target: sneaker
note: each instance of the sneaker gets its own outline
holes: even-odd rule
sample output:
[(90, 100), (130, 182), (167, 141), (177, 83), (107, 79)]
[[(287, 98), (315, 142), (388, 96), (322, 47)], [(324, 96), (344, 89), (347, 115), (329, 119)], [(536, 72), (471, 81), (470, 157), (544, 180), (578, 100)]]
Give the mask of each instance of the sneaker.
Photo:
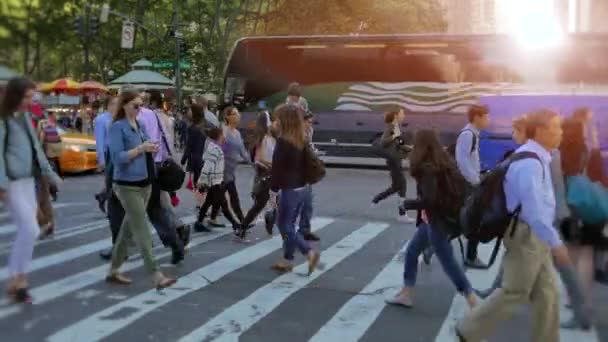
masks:
[(201, 232), (211, 232), (213, 231), (202, 223), (198, 222), (197, 221), (194, 225), (194, 229), (195, 231), (200, 233)]
[(409, 297), (404, 296), (400, 293), (393, 297), (385, 300), (386, 305), (387, 304), (405, 307), (406, 308), (412, 308), (413, 304), (411, 298)]
[(404, 215), (399, 215), (397, 220), (399, 221), (397, 222), (403, 223), (412, 224), (416, 222), (417, 221), (413, 218), (412, 218), (406, 214), (402, 214)]

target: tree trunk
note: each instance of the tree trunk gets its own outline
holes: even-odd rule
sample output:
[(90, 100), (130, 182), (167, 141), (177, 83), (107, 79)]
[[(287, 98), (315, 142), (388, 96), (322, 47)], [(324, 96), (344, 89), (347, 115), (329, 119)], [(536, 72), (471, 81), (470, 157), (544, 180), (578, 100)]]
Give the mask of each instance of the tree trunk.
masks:
[(252, 32), (252, 35), (256, 35), (257, 33), (257, 28), (261, 14), (262, 7), (264, 0), (259, 0), (258, 5), (257, 12), (256, 10), (256, 15)]
[(31, 0), (28, 0), (26, 7), (26, 25), (22, 41), (23, 45), (23, 70), (25, 75), (29, 75), (29, 70), (28, 66), (30, 57), (30, 46), (31, 36), (30, 38), (31, 30), (31, 21), (30, 21), (32, 14), (32, 5)]

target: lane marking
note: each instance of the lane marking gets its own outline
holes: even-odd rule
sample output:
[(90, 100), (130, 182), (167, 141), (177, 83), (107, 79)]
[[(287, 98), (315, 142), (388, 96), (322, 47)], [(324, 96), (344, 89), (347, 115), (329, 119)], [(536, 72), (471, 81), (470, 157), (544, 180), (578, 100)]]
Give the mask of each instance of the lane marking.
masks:
[[(30, 273), (66, 262), (90, 254), (106, 249), (112, 246), (111, 239), (107, 238), (102, 240), (77, 247), (65, 250), (62, 252), (35, 259), (32, 262), (27, 273)], [(8, 270), (8, 266), (0, 269), (0, 281), (4, 281), (10, 277)], [(154, 233), (153, 228), (152, 231)]]
[[(464, 297), (457, 293), (453, 300), (449, 311), (434, 342), (441, 342), (455, 340), (454, 327), (458, 321), (463, 318), (468, 311), (468, 305)], [(493, 266), (488, 270), (480, 270), (468, 269), (466, 275), (474, 288), (481, 289), (489, 288), (492, 284), (498, 272), (504, 256), (504, 246), (502, 246), (499, 254)], [(594, 329), (589, 332), (560, 329), (560, 339), (564, 341), (594, 342), (600, 340), (597, 333)], [(486, 244), (479, 244), (478, 251), (481, 260), (489, 260), (492, 250), (494, 246), (494, 242)], [(567, 295), (560, 278), (556, 273), (556, 278), (560, 284), (560, 304), (567, 303)], [(560, 316), (563, 322), (565, 317), (569, 317), (572, 315), (563, 306), (560, 310)]]
[[(105, 263), (104, 265), (93, 268), (44, 285), (30, 290), (36, 305), (41, 305), (100, 282), (104, 280), (109, 267)], [(189, 250), (199, 245), (218, 239), (232, 233), (229, 231), (221, 231), (205, 236), (191, 239)], [(127, 272), (139, 268), (143, 266), (143, 261), (138, 254), (133, 255), (134, 260), (125, 263), (120, 271)], [(23, 306), (18, 306), (13, 305), (6, 307), (0, 306), (0, 320), (9, 316), (23, 311)], [(173, 253), (167, 251), (154, 256), (156, 260), (168, 257)], [(152, 250), (156, 251), (166, 248), (161, 245), (156, 247)], [(4, 300), (0, 303), (5, 306), (9, 305), (8, 301)]]
[[(54, 342), (76, 341), (82, 339), (91, 342), (100, 340), (119, 331), (139, 319), (165, 305), (186, 295), (204, 288), (223, 277), (276, 251), (282, 246), (282, 240), (280, 236), (275, 236), (216, 261), (180, 278), (176, 287), (167, 289), (161, 295), (154, 289), (142, 293), (127, 300), (107, 308), (69, 326), (63, 328), (48, 338), (47, 341)], [(331, 224), (335, 220), (328, 218), (314, 218), (312, 222), (312, 230), (316, 231)], [(120, 311), (119, 320), (113, 320), (107, 319)]]
[[(55, 234), (46, 239), (41, 241), (39, 239), (36, 243), (36, 246), (44, 245), (74, 236), (87, 233), (101, 228), (107, 228), (108, 226), (107, 219), (95, 221), (70, 228), (56, 230)], [(10, 252), (14, 243), (11, 240), (11, 242), (0, 243), (0, 254)]]
[(376, 320), (386, 306), (385, 299), (390, 295), (392, 295), (401, 289), (402, 283), (401, 277), (399, 277), (403, 270), (404, 265), (398, 261), (398, 255), (396, 255), (365, 288), (346, 303), (339, 310), (309, 341), (314, 342), (337, 341), (355, 341), (359, 340)]
[(301, 272), (307, 274), (308, 264), (304, 263), (295, 268), (293, 272), (281, 276), (257, 290), (246, 298), (238, 302), (194, 331), (180, 339), (179, 342), (220, 341), (237, 341), (241, 335), (271, 312), (292, 295), (303, 288), (360, 249), (386, 229), (390, 225), (382, 223), (368, 223), (353, 232), (326, 250), (322, 254), (322, 260), (325, 265), (325, 269), (316, 271), (310, 276), (302, 276)]
[[(74, 202), (71, 202), (67, 203), (53, 203), (52, 205), (53, 209), (58, 210), (64, 208), (66, 208), (78, 206), (86, 206), (91, 204), (89, 203)], [(0, 234), (6, 234), (14, 232), (15, 228), (15, 226), (11, 224), (7, 224), (7, 225), (0, 226)], [(8, 212), (0, 212), (0, 220), (5, 220), (10, 218), (10, 213)]]

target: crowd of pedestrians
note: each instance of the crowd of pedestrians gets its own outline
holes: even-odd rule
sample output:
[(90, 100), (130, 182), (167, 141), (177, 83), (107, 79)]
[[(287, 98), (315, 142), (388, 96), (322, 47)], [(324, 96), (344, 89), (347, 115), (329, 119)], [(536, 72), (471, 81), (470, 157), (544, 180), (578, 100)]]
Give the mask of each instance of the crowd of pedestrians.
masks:
[[(397, 221), (415, 223), (415, 234), (405, 247), (403, 288), (386, 302), (412, 309), (419, 255), (435, 256), (449, 279), (471, 308), (453, 329), (459, 341), (480, 341), (489, 336), (500, 322), (506, 320), (521, 304), (529, 303), (533, 322), (532, 341), (559, 341), (559, 328), (589, 330), (592, 326), (593, 254), (608, 247), (602, 233), (608, 216), (577, 199), (608, 189), (608, 179), (602, 167), (597, 132), (592, 123), (592, 111), (585, 107), (564, 119), (558, 113), (543, 109), (523, 115), (513, 122), (513, 139), (520, 147), (506, 154), (495, 170), (482, 174), (480, 163), (480, 134), (489, 124), (491, 114), (487, 106), (471, 105), (467, 122), (453, 146), (444, 149), (435, 130), (416, 131), (412, 147), (405, 144), (402, 129), (406, 114), (400, 109), (388, 111), (383, 118), (387, 128), (373, 146), (386, 160), (392, 185), (372, 199), (372, 206), (397, 193)], [(159, 175), (173, 168), (177, 178), (184, 167), (197, 200), (195, 232), (203, 233), (224, 225), (218, 221), (219, 211), (230, 222), (236, 241), (246, 243), (249, 230), (261, 219), (269, 235), (277, 226), (283, 240), (283, 256), (271, 268), (280, 273), (292, 271), (297, 250), (307, 259), (309, 275), (318, 267), (322, 255), (309, 243), (320, 239), (310, 230), (313, 211), (314, 186), (326, 174), (312, 141), (314, 120), (298, 84), (291, 84), (285, 102), (273, 111), (261, 111), (247, 140), (239, 132), (241, 117), (237, 107), (228, 106), (217, 115), (209, 110), (206, 99), (194, 99), (188, 108), (189, 125), (174, 133), (175, 122), (167, 115), (161, 92), (127, 90), (104, 101), (103, 112), (94, 121), (99, 166), (105, 173), (104, 183), (96, 198), (109, 218), (113, 247), (101, 255), (110, 262), (106, 282), (126, 286), (133, 282), (119, 270), (129, 256), (129, 245), (135, 242), (156, 289), (161, 290), (179, 281), (162, 273), (152, 252), (151, 227), (156, 231), (162, 243), (173, 252), (171, 262), (178, 265), (185, 257), (191, 229), (175, 214), (175, 193)], [(32, 82), (19, 78), (8, 82), (0, 107), (0, 151), (0, 199), (6, 203), (18, 231), (9, 262), (10, 281), (5, 293), (17, 302), (31, 302), (27, 273), (37, 236), (41, 233), (41, 218), (34, 215), (43, 204), (39, 189), (47, 189), (47, 198), (62, 181), (51, 165), (54, 134), (51, 123), (34, 128), (28, 111), (36, 87)], [(506, 249), (497, 278), (489, 289), (474, 289), (452, 247), (453, 239), (468, 238), (462, 256), (465, 267), (485, 269), (492, 265), (479, 259), (478, 244), (497, 238), (496, 247)], [(251, 192), (253, 207), (242, 209), (235, 171), (240, 163), (251, 164), (256, 171)], [(495, 209), (509, 221), (492, 236), (465, 220), (470, 210), (482, 213), (476, 219)], [(571, 320), (560, 324), (559, 293), (554, 268), (565, 285), (574, 314)], [(476, 195), (493, 192), (503, 207), (472, 208), (470, 204)], [(409, 173), (416, 183), (416, 197), (407, 198), (407, 182), (402, 160), (409, 159)], [(175, 159), (178, 144), (185, 150), (179, 164)], [(43, 228), (42, 235), (53, 229), (52, 218)], [(407, 212), (417, 212), (414, 219)]]

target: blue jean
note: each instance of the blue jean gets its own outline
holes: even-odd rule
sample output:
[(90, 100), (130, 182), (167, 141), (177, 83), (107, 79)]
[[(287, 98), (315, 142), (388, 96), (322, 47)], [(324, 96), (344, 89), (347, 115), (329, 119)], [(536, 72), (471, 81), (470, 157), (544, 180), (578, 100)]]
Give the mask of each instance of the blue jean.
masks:
[(296, 247), (303, 255), (307, 255), (310, 250), (310, 247), (307, 241), (305, 241), (301, 234), (296, 233), (295, 224), (298, 217), (304, 206), (307, 195), (306, 189), (296, 190), (282, 190), (279, 198), (278, 211), (278, 221), (277, 223), (279, 230), (284, 238), (283, 247), (285, 260), (293, 260)]
[(426, 248), (431, 245), (445, 273), (456, 287), (458, 292), (466, 296), (472, 292), (472, 287), (465, 274), (463, 269), (456, 260), (453, 251), (452, 246), (446, 235), (438, 229), (433, 229), (427, 224), (422, 223), (418, 226), (417, 230), (407, 248), (405, 259), (404, 276), (404, 287), (414, 287), (416, 282), (418, 267), (418, 258)]
[(313, 214), (313, 200), (314, 194), (313, 196), (312, 186), (308, 185), (304, 191), (306, 192), (306, 197), (300, 214), (299, 227), (298, 233), (302, 234), (306, 234), (311, 232), (311, 221)]

